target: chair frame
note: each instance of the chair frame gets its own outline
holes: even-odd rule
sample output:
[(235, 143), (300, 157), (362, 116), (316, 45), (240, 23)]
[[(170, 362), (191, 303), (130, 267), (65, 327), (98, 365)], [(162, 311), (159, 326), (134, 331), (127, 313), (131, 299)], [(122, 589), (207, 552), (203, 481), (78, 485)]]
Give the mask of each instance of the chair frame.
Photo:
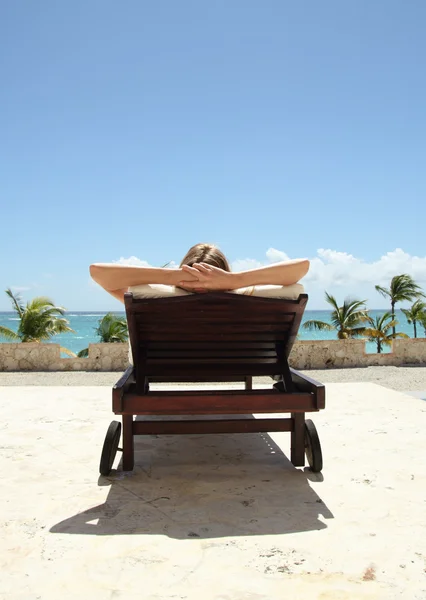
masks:
[[(305, 413), (318, 411), (325, 408), (325, 389), (324, 385), (289, 367), (288, 360), (309, 297), (302, 293), (297, 300), (245, 296), (222, 292), (165, 298), (135, 298), (132, 293), (125, 293), (125, 306), (134, 365), (127, 369), (112, 389), (112, 407), (114, 414), (122, 416), (123, 440), (123, 471), (131, 471), (134, 467), (134, 439), (135, 435), (210, 433), (234, 433), (286, 431), (291, 433), (291, 462), (298, 467), (304, 467), (307, 432), (314, 430), (314, 443), (320, 448), (313, 422), (305, 422)], [(236, 382), (244, 382), (244, 390), (193, 389), (183, 390), (177, 387), (163, 391), (150, 389), (150, 383), (163, 382)], [(121, 427), (116, 421), (115, 435), (105, 440), (101, 463), (101, 473), (106, 474), (111, 469), (117, 448)], [(268, 375), (278, 382), (265, 389), (253, 389), (252, 377)], [(247, 415), (267, 414), (291, 413), (285, 417), (247, 419)], [(163, 416), (162, 420), (134, 420), (134, 415)], [(191, 420), (167, 420), (167, 416), (194, 416)], [(217, 415), (215, 419), (196, 419), (200, 415)], [(235, 418), (238, 414), (246, 417)]]

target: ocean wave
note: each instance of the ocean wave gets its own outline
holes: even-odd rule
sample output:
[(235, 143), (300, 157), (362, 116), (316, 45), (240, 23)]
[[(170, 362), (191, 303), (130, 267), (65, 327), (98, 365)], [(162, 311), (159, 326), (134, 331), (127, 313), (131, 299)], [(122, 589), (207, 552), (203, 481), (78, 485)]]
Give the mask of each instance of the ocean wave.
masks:
[(8, 321), (20, 321), (20, 318), (9, 318)]
[(68, 317), (79, 317), (77, 318), (84, 317), (101, 317), (105, 315), (107, 313), (100, 312), (102, 313), (94, 313), (96, 314), (88, 313), (78, 313), (80, 314), (72, 313), (65, 313), (65, 316)]

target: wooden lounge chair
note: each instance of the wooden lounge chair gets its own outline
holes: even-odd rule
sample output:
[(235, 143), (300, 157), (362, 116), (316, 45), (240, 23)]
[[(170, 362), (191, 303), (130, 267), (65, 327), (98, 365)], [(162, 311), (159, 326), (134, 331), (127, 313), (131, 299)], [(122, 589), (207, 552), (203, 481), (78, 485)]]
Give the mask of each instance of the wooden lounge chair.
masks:
[[(297, 300), (243, 296), (231, 293), (217, 292), (166, 298), (135, 298), (132, 293), (125, 293), (125, 306), (134, 365), (129, 367), (113, 388), (112, 397), (113, 413), (122, 416), (123, 434), (123, 471), (132, 470), (134, 465), (134, 435), (167, 434), (263, 432), (291, 431), (291, 461), (294, 466), (305, 466), (305, 451), (311, 469), (317, 473), (323, 468), (320, 442), (313, 422), (305, 419), (305, 413), (325, 409), (325, 390), (323, 385), (290, 368), (288, 364), (288, 356), (295, 340), (308, 297), (302, 293)], [(187, 391), (175, 386), (165, 391), (151, 391), (150, 382), (226, 382), (245, 381), (245, 389), (237, 390), (200, 389)], [(121, 422), (114, 421), (110, 424), (104, 443), (100, 465), (100, 474), (107, 475), (110, 471), (118, 448), (121, 432)], [(271, 376), (278, 382), (266, 389), (252, 389), (252, 376)], [(193, 420), (134, 420), (134, 415), (195, 416)], [(287, 417), (263, 418), (234, 418), (238, 415), (255, 415), (261, 413), (290, 413)], [(199, 415), (221, 415), (216, 419), (199, 419)]]

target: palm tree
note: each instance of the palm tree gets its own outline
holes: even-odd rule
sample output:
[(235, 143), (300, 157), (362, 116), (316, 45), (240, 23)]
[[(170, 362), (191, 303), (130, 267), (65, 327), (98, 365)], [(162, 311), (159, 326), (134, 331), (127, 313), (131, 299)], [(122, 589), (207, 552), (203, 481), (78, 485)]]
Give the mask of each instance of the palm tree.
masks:
[[(13, 308), (20, 320), (17, 332), (0, 325), (0, 336), (9, 341), (16, 342), (40, 342), (49, 340), (55, 335), (68, 332), (75, 333), (69, 326), (68, 320), (61, 317), (65, 314), (65, 309), (54, 304), (52, 300), (44, 296), (39, 296), (28, 302), (24, 305), (21, 298), (18, 294), (14, 295), (10, 288), (5, 291), (11, 300)], [(75, 356), (75, 354), (69, 350), (61, 347), (61, 351), (71, 356)]]
[[(118, 342), (125, 343), (128, 339), (128, 331), (126, 318), (117, 316), (110, 312), (105, 315), (99, 321), (98, 327), (95, 330), (100, 343), (114, 343)], [(76, 355), (81, 358), (85, 358), (88, 357), (88, 348), (85, 348)]]
[(376, 342), (377, 346), (377, 352), (381, 353), (384, 345), (389, 346), (395, 337), (399, 337), (408, 338), (409, 336), (404, 333), (389, 333), (390, 328), (394, 327), (399, 322), (391, 318), (393, 317), (390, 312), (386, 312), (382, 315), (376, 316), (375, 319), (368, 315), (365, 321), (370, 324), (370, 327), (366, 327), (365, 334), (370, 342)]
[[(420, 287), (415, 282), (411, 276), (407, 274), (401, 274), (393, 277), (389, 289), (376, 284), (375, 288), (382, 296), (390, 298), (391, 302), (391, 310), (392, 320), (395, 320), (395, 304), (402, 301), (412, 301), (418, 298), (425, 297)], [(393, 327), (393, 333), (395, 336), (395, 324)]]
[(417, 338), (417, 322), (423, 322), (423, 316), (425, 312), (426, 308), (426, 304), (419, 299), (412, 305), (411, 309), (401, 309), (405, 315), (409, 324), (413, 324), (414, 328), (414, 338)]
[(420, 321), (424, 329), (424, 334), (426, 338), (426, 310), (422, 312), (418, 320)]
[(325, 294), (326, 300), (333, 308), (331, 315), (331, 324), (323, 321), (315, 320), (306, 321), (303, 325), (304, 329), (312, 330), (315, 329), (321, 331), (337, 331), (337, 335), (338, 339), (349, 339), (360, 336), (364, 334), (365, 327), (360, 324), (367, 319), (367, 310), (365, 304), (366, 301), (362, 301), (351, 299), (345, 299), (343, 306), (339, 307), (335, 298), (326, 292)]

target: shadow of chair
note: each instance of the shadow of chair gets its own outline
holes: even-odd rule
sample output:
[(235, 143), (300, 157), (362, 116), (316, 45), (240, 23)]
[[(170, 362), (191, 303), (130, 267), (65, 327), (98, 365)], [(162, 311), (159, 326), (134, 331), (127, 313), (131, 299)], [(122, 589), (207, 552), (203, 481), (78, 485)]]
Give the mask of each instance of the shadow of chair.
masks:
[(334, 516), (310, 485), (309, 480), (322, 481), (322, 475), (295, 468), (285, 454), (281, 446), (287, 437), (280, 433), (278, 443), (267, 433), (249, 433), (236, 436), (229, 434), (175, 436), (171, 435), (137, 437), (135, 444), (135, 468), (133, 472), (123, 472), (120, 465), (107, 477), (99, 477), (99, 486), (110, 486), (108, 497), (104, 503), (75, 514), (53, 526), (51, 533), (101, 535), (163, 535), (177, 539), (280, 534), (318, 530), (326, 527), (325, 520)]

